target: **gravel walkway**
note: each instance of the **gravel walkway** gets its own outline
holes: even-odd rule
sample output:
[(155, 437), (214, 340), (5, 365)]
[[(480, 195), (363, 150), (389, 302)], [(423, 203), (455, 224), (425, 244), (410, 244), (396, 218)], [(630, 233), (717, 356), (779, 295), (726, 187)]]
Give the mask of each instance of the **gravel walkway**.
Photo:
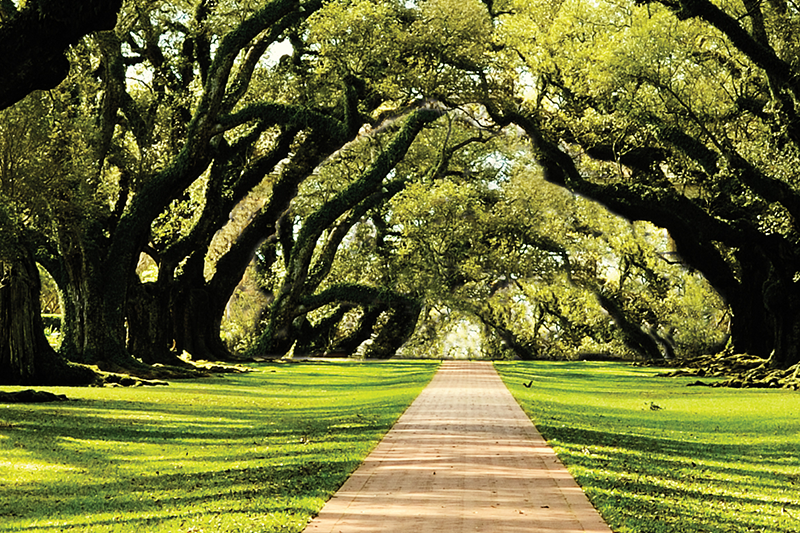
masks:
[(445, 361), (432, 381), (374, 450), (308, 526), (304, 533), (411, 532), (415, 533), (504, 532), (538, 532), (545, 531), (611, 533), (570, 475), (513, 398), (489, 362)]

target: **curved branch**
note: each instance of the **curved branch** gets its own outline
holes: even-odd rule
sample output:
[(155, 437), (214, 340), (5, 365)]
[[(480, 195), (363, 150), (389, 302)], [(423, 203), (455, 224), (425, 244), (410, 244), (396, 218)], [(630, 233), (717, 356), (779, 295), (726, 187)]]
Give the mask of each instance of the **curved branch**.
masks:
[(793, 70), (790, 64), (781, 59), (774, 50), (761, 42), (757, 37), (752, 35), (733, 17), (709, 0), (655, 0), (671, 9), (679, 19), (698, 18), (710, 24), (728, 37), (736, 48), (746, 55), (753, 63), (760, 67), (781, 87), (787, 88), (793, 95), (796, 100), (800, 100), (800, 78), (791, 74)]
[(250, 105), (235, 113), (219, 117), (213, 133), (217, 134), (229, 130), (254, 120), (273, 125), (279, 124), (284, 126), (305, 129), (313, 129), (326, 136), (338, 138), (346, 135), (347, 125), (331, 116), (318, 112), (302, 106), (270, 102)]

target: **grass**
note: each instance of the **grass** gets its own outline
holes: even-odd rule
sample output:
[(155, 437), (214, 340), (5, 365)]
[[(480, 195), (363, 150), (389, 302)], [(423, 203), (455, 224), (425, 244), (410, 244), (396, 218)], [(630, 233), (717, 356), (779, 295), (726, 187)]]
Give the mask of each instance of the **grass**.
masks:
[[(653, 377), (657, 370), (610, 363), (497, 362), (496, 367), (509, 388), (615, 532), (659, 533), (692, 532), (800, 532), (800, 393), (780, 390), (744, 390), (686, 387), (687, 379)], [(521, 385), (533, 380), (531, 388)]]
[(104, 532), (298, 532), (358, 465), (431, 378), (437, 366), (434, 362), (407, 362), (385, 363), (326, 362), (259, 366), (253, 373), (174, 383), (164, 388), (44, 388), (68, 395), (70, 402), (33, 405), (0, 405), (0, 531), (48, 532), (61, 531)]

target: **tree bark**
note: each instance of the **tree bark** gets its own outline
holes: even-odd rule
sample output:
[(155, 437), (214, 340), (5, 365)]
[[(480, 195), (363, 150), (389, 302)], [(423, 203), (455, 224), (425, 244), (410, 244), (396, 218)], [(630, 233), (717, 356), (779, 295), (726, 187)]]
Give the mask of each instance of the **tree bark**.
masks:
[(387, 320), (382, 324), (378, 325), (374, 334), (363, 350), (364, 357), (368, 359), (387, 359), (392, 357), (410, 338), (413, 334), (423, 306), (413, 299), (395, 306), (386, 311), (389, 315)]
[(127, 304), (127, 310), (128, 340), (127, 347), (130, 354), (148, 364), (180, 365), (181, 363), (173, 349), (172, 330), (169, 326), (172, 322), (170, 314), (172, 301), (170, 288), (168, 284), (156, 282), (146, 283), (132, 282), (129, 290)]
[(334, 353), (340, 353), (353, 354), (359, 346), (370, 338), (381, 314), (387, 309), (383, 306), (364, 306), (362, 315), (355, 328), (342, 338), (338, 339), (334, 345), (330, 347), (330, 351)]
[(0, 261), (0, 383), (18, 385), (84, 385), (94, 382), (96, 376), (93, 371), (85, 367), (69, 364), (58, 355), (49, 344), (45, 336), (39, 307), (40, 281), (37, 267), (31, 256), (26, 252), (17, 256), (15, 261)]

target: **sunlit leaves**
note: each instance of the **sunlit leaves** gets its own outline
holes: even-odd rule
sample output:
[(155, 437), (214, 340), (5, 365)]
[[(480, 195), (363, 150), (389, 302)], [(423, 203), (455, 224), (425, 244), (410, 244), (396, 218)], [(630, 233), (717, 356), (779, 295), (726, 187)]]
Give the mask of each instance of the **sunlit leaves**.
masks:
[(468, 184), (457, 184), (445, 179), (430, 187), (425, 184), (411, 184), (394, 202), (392, 224), (402, 229), (402, 237), (398, 249), (398, 258), (402, 264), (409, 261), (415, 266), (401, 270), (418, 279), (415, 284), (419, 284), (419, 276), (428, 277), (428, 282), (421, 284), (432, 286), (442, 282), (445, 288), (454, 289), (480, 276), (480, 268), (475, 264), (487, 251), (486, 242), (481, 242), (481, 236), (474, 231), (484, 224), (485, 213), (481, 204), (481, 200)]
[(321, 11), (309, 20), (309, 41), (311, 45), (320, 56), (320, 75), (333, 74), (339, 77), (350, 75), (374, 79), (385, 75), (384, 69), (397, 63), (405, 36), (398, 20), (398, 8), (388, 1), (358, 0), (353, 2), (331, 2)]

